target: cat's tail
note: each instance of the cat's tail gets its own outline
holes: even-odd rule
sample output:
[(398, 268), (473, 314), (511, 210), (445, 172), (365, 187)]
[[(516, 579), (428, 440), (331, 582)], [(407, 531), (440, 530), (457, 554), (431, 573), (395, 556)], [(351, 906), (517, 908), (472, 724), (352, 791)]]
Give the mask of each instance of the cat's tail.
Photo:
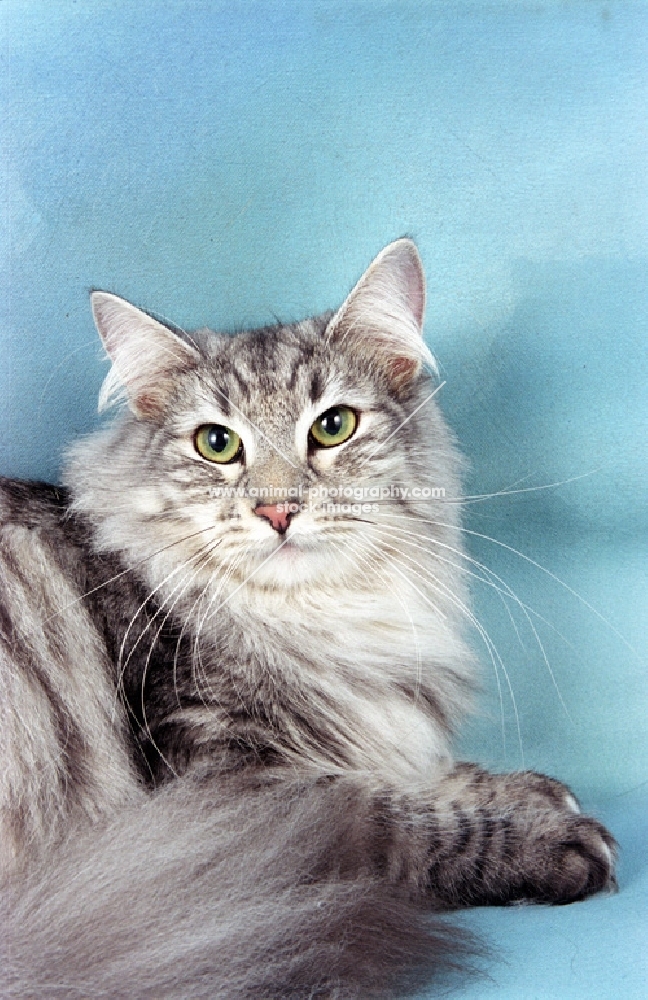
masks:
[(0, 996), (5, 1000), (58, 1000), (62, 998), (122, 998), (130, 1000), (236, 1000), (240, 998), (376, 998), (407, 995), (433, 973), (452, 968), (465, 943), (440, 917), (431, 918), (386, 880), (362, 873), (352, 852), (363, 849), (349, 814), (349, 793), (332, 781), (238, 789), (232, 783), (216, 784), (181, 779), (108, 823), (67, 840), (41, 867), (10, 883), (0, 896)]

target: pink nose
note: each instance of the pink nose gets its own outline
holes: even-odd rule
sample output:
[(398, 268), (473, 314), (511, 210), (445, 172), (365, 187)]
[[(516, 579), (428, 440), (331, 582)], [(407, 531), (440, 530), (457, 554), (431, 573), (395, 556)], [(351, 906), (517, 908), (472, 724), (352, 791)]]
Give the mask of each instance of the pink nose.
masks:
[(287, 508), (287, 503), (283, 502), (282, 503), (257, 505), (254, 509), (254, 513), (260, 517), (266, 518), (277, 532), (283, 533), (287, 530), (292, 514)]

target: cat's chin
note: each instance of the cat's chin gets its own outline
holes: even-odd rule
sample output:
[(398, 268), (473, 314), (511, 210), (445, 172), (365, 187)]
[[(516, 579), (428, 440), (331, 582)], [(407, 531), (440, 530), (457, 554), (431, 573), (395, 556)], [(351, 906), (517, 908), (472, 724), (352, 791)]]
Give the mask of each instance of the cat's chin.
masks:
[(248, 582), (258, 587), (281, 589), (290, 589), (314, 581), (326, 582), (339, 577), (340, 573), (339, 558), (328, 546), (308, 543), (297, 536), (278, 540), (276, 545), (262, 548), (255, 555), (256, 566), (251, 569)]

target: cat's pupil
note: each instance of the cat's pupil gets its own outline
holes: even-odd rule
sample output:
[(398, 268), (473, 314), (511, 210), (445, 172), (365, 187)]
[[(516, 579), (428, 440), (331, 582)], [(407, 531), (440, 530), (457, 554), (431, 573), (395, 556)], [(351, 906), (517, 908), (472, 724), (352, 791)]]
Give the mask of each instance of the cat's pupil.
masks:
[(224, 451), (228, 446), (230, 439), (230, 435), (227, 428), (221, 425), (214, 425), (209, 431), (207, 436), (208, 444), (211, 450), (217, 453)]
[(342, 425), (342, 418), (338, 409), (331, 409), (321, 417), (321, 425), (324, 432), (330, 436), (334, 436), (338, 434)]

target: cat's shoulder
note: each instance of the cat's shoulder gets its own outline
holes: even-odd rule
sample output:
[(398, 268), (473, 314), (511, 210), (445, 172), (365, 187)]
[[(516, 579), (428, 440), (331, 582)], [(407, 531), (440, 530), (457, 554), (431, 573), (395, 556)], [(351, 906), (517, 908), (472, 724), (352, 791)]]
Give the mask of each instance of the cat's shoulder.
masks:
[(0, 527), (22, 527), (32, 529), (43, 528), (51, 530), (66, 516), (69, 502), (69, 495), (67, 489), (44, 482), (20, 480), (0, 477)]
[(70, 497), (68, 489), (44, 482), (19, 480), (0, 477), (0, 573), (10, 568), (31, 566), (30, 573), (37, 575), (53, 565), (64, 567), (66, 576), (78, 575), (86, 565), (91, 546), (89, 526), (70, 512)]

